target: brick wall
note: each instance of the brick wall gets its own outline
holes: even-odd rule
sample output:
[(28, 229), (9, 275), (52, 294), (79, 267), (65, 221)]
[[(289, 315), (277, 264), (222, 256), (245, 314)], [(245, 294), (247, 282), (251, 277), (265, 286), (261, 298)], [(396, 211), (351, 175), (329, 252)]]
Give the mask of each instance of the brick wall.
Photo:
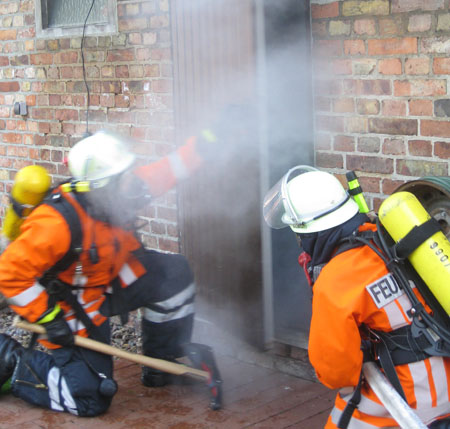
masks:
[[(68, 150), (86, 130), (86, 90), (83, 78), (80, 47), (82, 37), (50, 39), (36, 37), (34, 0), (12, 0), (0, 4), (0, 178), (1, 212), (3, 216), (9, 190), (16, 171), (24, 166), (36, 163), (44, 166), (56, 181), (69, 174), (62, 161)], [(173, 149), (173, 103), (169, 8), (169, 0), (149, 0), (131, 1), (117, 0), (119, 34), (87, 37), (84, 44), (87, 77), (91, 92), (89, 122), (89, 131), (107, 128), (139, 140), (133, 149), (146, 160), (158, 158)], [(175, 193), (169, 193), (154, 203), (145, 214), (152, 219), (150, 225), (144, 229), (144, 241), (148, 246), (169, 251), (178, 251), (177, 211)], [(30, 113), (24, 117), (13, 114), (13, 104), (17, 101), (26, 101)]]
[(311, 6), (313, 39), (316, 146), (316, 164), (340, 175), (349, 170), (356, 170), (373, 208), (377, 209), (384, 196), (406, 181), (429, 175), (448, 175), (450, 151), (450, 85), (450, 0), (347, 0), (341, 1), (313, 0)]

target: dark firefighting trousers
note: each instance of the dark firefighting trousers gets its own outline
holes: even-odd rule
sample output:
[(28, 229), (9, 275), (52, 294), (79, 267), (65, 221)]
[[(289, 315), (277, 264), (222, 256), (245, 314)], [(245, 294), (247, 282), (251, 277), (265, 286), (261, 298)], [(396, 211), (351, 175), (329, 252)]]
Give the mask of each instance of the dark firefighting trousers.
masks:
[[(140, 258), (148, 272), (120, 292), (120, 296), (108, 295), (99, 312), (108, 317), (141, 308), (143, 309), (142, 318), (143, 352), (149, 356), (164, 359), (171, 359), (181, 356), (182, 345), (190, 341), (193, 326), (195, 289), (192, 272), (185, 258), (181, 255), (163, 254), (147, 250)], [(26, 352), (16, 366), (12, 379), (12, 393), (30, 403), (58, 411), (65, 411), (80, 416), (94, 416), (106, 412), (111, 402), (113, 396), (103, 394), (101, 386), (104, 379), (112, 379), (113, 375), (112, 357), (77, 347), (55, 349), (49, 354), (35, 350)], [(105, 323), (99, 328), (103, 338), (109, 338), (109, 323)]]

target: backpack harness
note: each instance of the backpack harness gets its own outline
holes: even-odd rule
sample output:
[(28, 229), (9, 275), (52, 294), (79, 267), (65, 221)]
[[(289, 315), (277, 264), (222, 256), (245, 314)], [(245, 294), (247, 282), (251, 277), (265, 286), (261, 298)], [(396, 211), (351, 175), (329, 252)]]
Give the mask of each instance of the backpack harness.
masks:
[[(69, 268), (74, 262), (78, 261), (82, 251), (83, 229), (78, 215), (73, 205), (59, 192), (51, 193), (44, 199), (42, 203), (50, 206), (59, 212), (64, 218), (70, 230), (71, 240), (69, 248), (65, 255), (39, 279), (40, 283), (45, 287), (49, 296), (49, 307), (53, 307), (58, 301), (64, 301), (70, 305), (75, 313), (77, 319), (82, 322), (91, 337), (98, 341), (107, 342), (97, 326), (92, 321), (72, 291), (80, 287), (71, 285), (64, 282), (57, 277), (59, 273)], [(117, 276), (111, 283), (113, 293), (116, 297), (120, 297), (121, 289), (120, 281)], [(92, 246), (89, 250), (89, 255), (91, 260), (94, 264), (98, 262), (98, 256), (96, 247)], [(127, 313), (118, 308), (122, 323), (126, 323), (128, 315)], [(76, 267), (75, 274), (81, 274), (81, 265)], [(118, 305), (124, 301), (115, 298), (114, 303)], [(102, 285), (95, 288), (106, 286)]]
[[(420, 226), (415, 227), (401, 240), (396, 244), (389, 240), (377, 217), (376, 223), (378, 231), (356, 231), (351, 235), (341, 240), (338, 248), (333, 257), (350, 249), (367, 245), (381, 258), (400, 287), (406, 294), (412, 305), (408, 313), (412, 320), (411, 324), (389, 332), (375, 331), (363, 325), (359, 328), (363, 336), (362, 346), (364, 361), (371, 360), (376, 360), (383, 370), (387, 378), (404, 400), (405, 396), (394, 366), (420, 361), (432, 356), (450, 356), (450, 325), (448, 316), (406, 259), (412, 252), (426, 240), (437, 232), (441, 230), (438, 222), (433, 217)], [(339, 420), (337, 427), (341, 429), (347, 428), (352, 415), (361, 400), (361, 389), (363, 381), (363, 375), (362, 370), (359, 381)], [(433, 311), (433, 315), (430, 315), (412, 290), (410, 280), (412, 280)], [(315, 281), (324, 265), (315, 268), (312, 273)]]

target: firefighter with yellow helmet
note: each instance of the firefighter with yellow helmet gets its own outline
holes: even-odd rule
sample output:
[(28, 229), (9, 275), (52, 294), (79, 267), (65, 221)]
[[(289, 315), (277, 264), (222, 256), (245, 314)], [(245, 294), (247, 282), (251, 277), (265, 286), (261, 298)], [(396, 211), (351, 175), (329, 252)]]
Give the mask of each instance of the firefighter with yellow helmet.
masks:
[[(325, 427), (362, 429), (399, 427), (361, 375), (364, 360), (377, 360), (389, 380), (423, 422), (433, 428), (449, 428), (450, 404), (450, 366), (448, 332), (444, 332), (445, 341), (438, 341), (439, 347), (434, 347), (433, 340), (425, 335), (431, 326), (438, 332), (441, 325), (448, 328), (448, 316), (444, 314), (442, 324), (421, 325), (434, 314), (417, 287), (411, 287), (411, 277), (418, 285), (421, 281), (417, 276), (407, 277), (391, 272), (387, 265), (388, 260), (379, 249), (384, 248), (376, 238), (383, 227), (372, 222), (366, 214), (360, 212), (358, 205), (334, 175), (309, 166), (298, 166), (288, 171), (265, 196), (263, 210), (266, 223), (273, 228), (291, 227), (304, 251), (298, 258), (313, 289), (312, 315), (308, 350), (310, 360), (320, 381), (330, 389), (339, 389), (334, 406)], [(392, 203), (389, 207), (380, 209), (380, 217), (387, 218), (390, 210), (399, 205), (398, 201)], [(434, 225), (430, 231), (421, 233), (433, 237), (440, 234)], [(448, 271), (446, 279), (442, 284), (448, 287)], [(420, 318), (413, 316), (420, 311)]]

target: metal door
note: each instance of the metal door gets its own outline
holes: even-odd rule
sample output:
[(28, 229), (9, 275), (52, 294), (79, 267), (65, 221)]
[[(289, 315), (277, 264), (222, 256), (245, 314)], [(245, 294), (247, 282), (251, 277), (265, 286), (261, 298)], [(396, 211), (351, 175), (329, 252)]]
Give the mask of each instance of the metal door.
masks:
[[(200, 173), (181, 188), (179, 194), (181, 241), (182, 251), (193, 265), (200, 297), (208, 318), (250, 343), (262, 346), (277, 337), (277, 333), (289, 329), (295, 332), (308, 326), (310, 302), (302, 305), (301, 276), (295, 261), (287, 268), (284, 263), (286, 254), (297, 255), (295, 240), (287, 231), (271, 233), (261, 221), (261, 203), (265, 191), (289, 167), (298, 163), (312, 163), (311, 103), (309, 78), (304, 72), (309, 61), (309, 15), (308, 2), (304, 0), (171, 0), (174, 71), (175, 112), (178, 143), (212, 124), (229, 105), (252, 105), (257, 114), (257, 126), (232, 159), (223, 162), (220, 152)], [(289, 304), (289, 315), (282, 310)]]

